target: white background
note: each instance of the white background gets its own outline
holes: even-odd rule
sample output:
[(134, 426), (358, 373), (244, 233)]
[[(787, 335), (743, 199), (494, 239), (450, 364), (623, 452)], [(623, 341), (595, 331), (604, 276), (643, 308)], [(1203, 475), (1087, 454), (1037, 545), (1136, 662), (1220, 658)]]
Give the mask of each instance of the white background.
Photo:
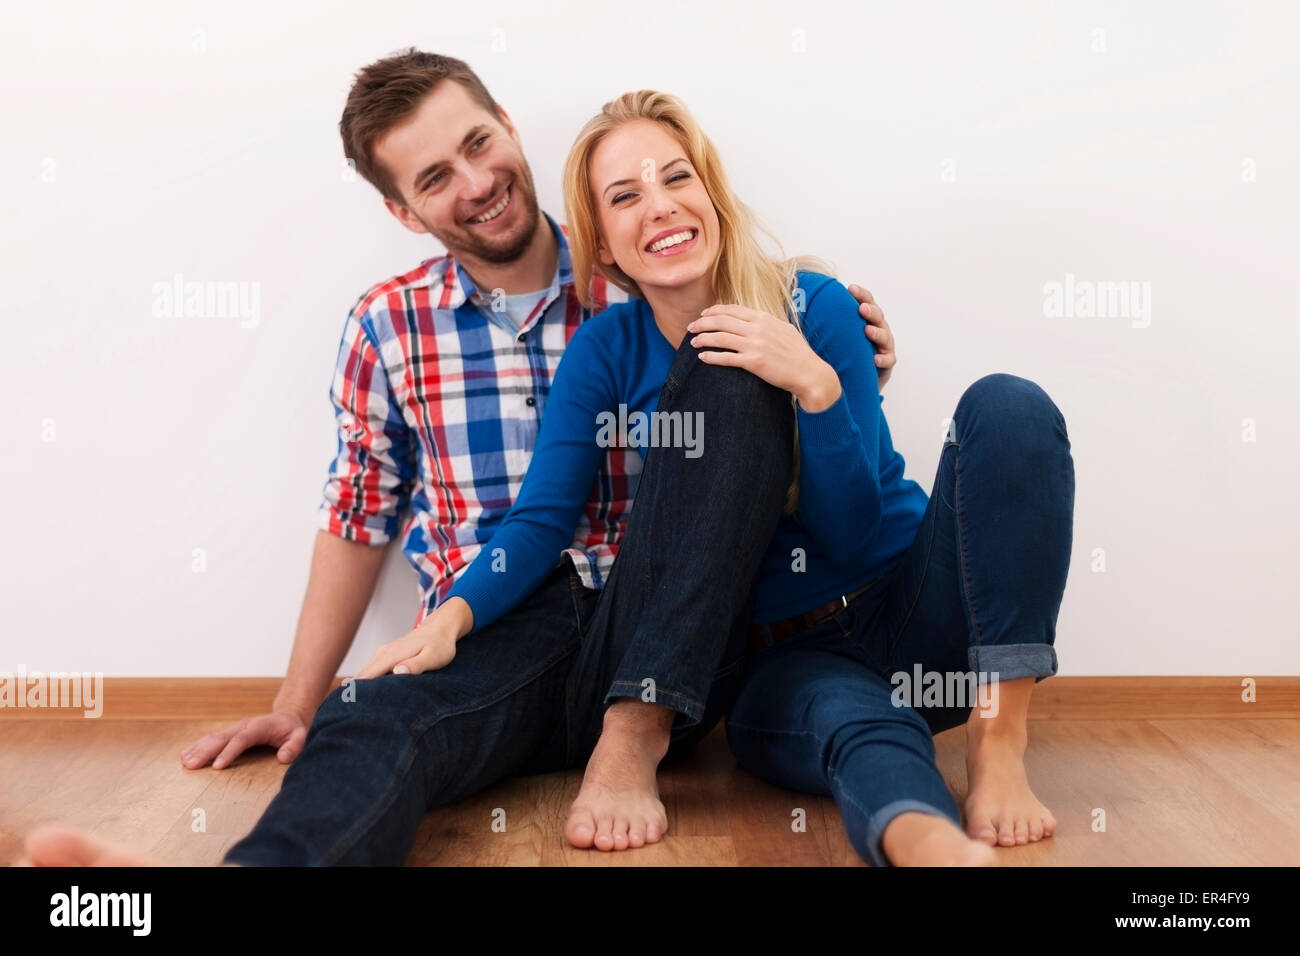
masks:
[[(354, 71), (406, 45), (466, 58), (518, 123), (545, 209), (562, 218), (558, 171), (577, 128), (606, 100), (627, 89), (652, 86), (682, 95), (721, 149), (737, 189), (794, 252), (820, 255), (875, 292), (896, 332), (901, 359), (883, 405), (910, 476), (931, 490), (946, 419), (967, 385), (988, 372), (1009, 371), (1042, 384), (1065, 414), (1078, 475), (1073, 560), (1056, 636), (1062, 674), (1271, 674), (1300, 672), (1296, 614), (1298, 520), (1296, 271), (1300, 156), (1296, 16), (1290, 3), (574, 3), (475, 3), (25, 4), (7, 11), (3, 28), (3, 256), (4, 549), (0, 556), (0, 670), (98, 670), (110, 675), (282, 675), (308, 572), (317, 504), (335, 442), (328, 390), (344, 315), (365, 288), (440, 251), (392, 221), (368, 183), (345, 180), (337, 122)], [(261, 324), (242, 329), (237, 319), (155, 319), (151, 289), (175, 276), (260, 283)], [(1043, 287), (1074, 277), (1152, 283), (1152, 320), (1045, 318)], [(415, 577), (394, 547), (344, 674), (410, 626), (418, 607)], [(1256, 442), (1242, 441), (1243, 419), (1255, 421)], [(206, 571), (192, 571), (194, 549), (204, 550)]]

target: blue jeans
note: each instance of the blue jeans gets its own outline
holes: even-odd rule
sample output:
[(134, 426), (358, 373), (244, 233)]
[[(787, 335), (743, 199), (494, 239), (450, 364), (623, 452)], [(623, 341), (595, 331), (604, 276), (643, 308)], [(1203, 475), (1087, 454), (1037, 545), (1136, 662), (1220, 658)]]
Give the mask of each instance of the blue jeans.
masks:
[(608, 581), (599, 593), (585, 589), (566, 557), (538, 590), (512, 612), (464, 638), (447, 668), (417, 675), (389, 675), (356, 682), (353, 701), (344, 686), (330, 693), (313, 718), (304, 750), (286, 771), (282, 787), (250, 834), (228, 851), (225, 862), (249, 865), (400, 865), (407, 858), (423, 813), (470, 796), (505, 778), (585, 765), (600, 735), (605, 707), (621, 696), (658, 703), (676, 712), (668, 759), (681, 757), (718, 722), (740, 683), (752, 604), (751, 583), (780, 517), (792, 468), (794, 415), (788, 394), (741, 370), (702, 363), (686, 337), (660, 393), (658, 411), (703, 414), (709, 437), (699, 458), (687, 458), (683, 448), (651, 448), (637, 486), (634, 509)]
[(1034, 676), (1037, 681), (1056, 673), (1055, 627), (1071, 556), (1074, 473), (1064, 418), (1046, 393), (1035, 383), (1004, 373), (978, 379), (962, 396), (942, 452), (932, 492), (917, 535), (899, 563), (836, 613), (786, 640), (754, 652), (726, 722), (729, 745), (743, 767), (780, 787), (834, 796), (854, 848), (873, 865), (888, 865), (880, 844), (886, 826), (897, 814), (911, 810), (941, 815), (961, 825), (958, 809), (935, 764), (932, 735), (966, 722), (977, 700), (967, 693), (904, 696), (918, 670), (946, 675), (985, 675), (990, 682)]

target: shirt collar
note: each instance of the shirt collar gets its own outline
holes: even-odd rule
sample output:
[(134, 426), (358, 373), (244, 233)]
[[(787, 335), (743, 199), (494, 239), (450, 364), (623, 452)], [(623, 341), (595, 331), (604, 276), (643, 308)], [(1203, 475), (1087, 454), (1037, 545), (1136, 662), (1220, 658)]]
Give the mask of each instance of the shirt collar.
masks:
[(518, 331), (502, 316), (491, 311), (492, 299), (490, 295), (479, 291), (462, 265), (450, 254), (446, 257), (444, 277), (444, 282), (449, 283), (452, 291), (447, 304), (447, 308), (456, 309), (468, 302), (483, 311), (495, 321), (506, 323), (509, 331), (522, 334), (535, 325), (548, 310), (550, 305), (562, 292), (572, 290), (573, 276), (570, 249), (564, 229), (543, 209), (542, 213), (556, 238), (558, 251), (556, 272), (546, 296), (544, 306), (539, 310), (534, 320)]

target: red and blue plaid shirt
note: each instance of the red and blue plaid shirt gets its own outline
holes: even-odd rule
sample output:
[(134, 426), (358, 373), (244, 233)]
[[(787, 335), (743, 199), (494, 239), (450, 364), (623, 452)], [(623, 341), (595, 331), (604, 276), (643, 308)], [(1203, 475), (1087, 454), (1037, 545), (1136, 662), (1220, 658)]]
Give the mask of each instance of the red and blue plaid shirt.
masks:
[[(553, 285), (519, 329), (475, 286), (451, 255), (429, 259), (410, 272), (377, 285), (360, 298), (346, 319), (330, 394), (338, 426), (338, 450), (323, 491), (318, 527), (345, 539), (372, 546), (387, 545), (401, 531), (403, 552), (418, 574), (422, 601), (416, 625), (445, 597), (455, 579), (476, 557), (514, 503), (531, 459), (551, 381), (568, 342), (582, 322), (627, 295), (598, 277), (593, 285), (594, 309), (583, 309), (574, 291), (569, 249), (563, 230), (547, 215), (560, 247)], [(635, 448), (613, 448), (607, 455), (569, 549), (585, 586), (598, 589), (609, 572), (629, 515), (642, 460)]]

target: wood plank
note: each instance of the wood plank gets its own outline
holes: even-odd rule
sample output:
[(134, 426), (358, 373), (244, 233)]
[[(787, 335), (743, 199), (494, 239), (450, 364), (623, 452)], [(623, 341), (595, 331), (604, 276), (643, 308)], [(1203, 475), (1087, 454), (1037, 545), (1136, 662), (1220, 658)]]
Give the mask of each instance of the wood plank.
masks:
[[(1300, 720), (1051, 720), (1035, 721), (1027, 761), (1034, 790), (1059, 818), (1057, 835), (1036, 845), (997, 850), (1004, 865), (1300, 865)], [(139, 847), (177, 865), (211, 865), (250, 830), (277, 790), (286, 770), (268, 749), (244, 756), (227, 770), (186, 771), (179, 763), (179, 751), (215, 726), (210, 721), (0, 721), (0, 864), (17, 858), (26, 832), (41, 822), (65, 822), (86, 828), (98, 837)], [(670, 817), (670, 833), (660, 845), (622, 853), (577, 850), (564, 844), (560, 829), (582, 779), (579, 769), (506, 781), (481, 794), (426, 815), (408, 860), (411, 865), (863, 865), (847, 841), (838, 810), (829, 798), (770, 787), (736, 766), (719, 727), (688, 760), (664, 768), (660, 785)], [(936, 737), (936, 761), (960, 807), (965, 798), (964, 728), (955, 728)], [(807, 831), (793, 831), (791, 810), (806, 810)], [(1093, 808), (1106, 810), (1106, 832), (1092, 831)], [(506, 832), (492, 831), (492, 810), (506, 810)], [(193, 831), (194, 809), (206, 811), (206, 833)]]
[(1300, 676), (1251, 676), (1255, 683), (1255, 702), (1247, 703), (1242, 700), (1242, 676), (1196, 677), (1171, 676), (1131, 677), (1055, 677), (1042, 682), (1035, 688), (1031, 704), (1030, 719), (1097, 720), (1139, 719), (1188, 720), (1225, 719), (1270, 719), (1300, 717)]

